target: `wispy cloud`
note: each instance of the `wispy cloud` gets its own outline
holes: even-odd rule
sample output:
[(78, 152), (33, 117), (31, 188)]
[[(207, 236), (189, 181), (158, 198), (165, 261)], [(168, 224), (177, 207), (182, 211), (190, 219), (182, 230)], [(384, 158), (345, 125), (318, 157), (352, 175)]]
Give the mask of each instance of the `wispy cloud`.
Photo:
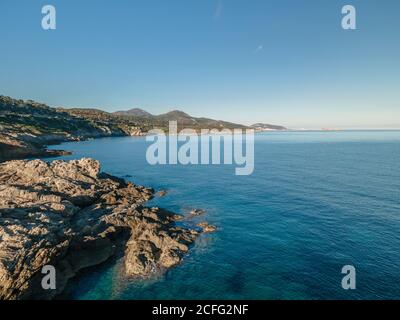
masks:
[(215, 7), (214, 14), (214, 19), (217, 20), (221, 17), (223, 10), (224, 5), (223, 0), (217, 0), (216, 9)]
[(264, 48), (264, 46), (263, 45), (259, 45), (255, 50), (254, 53), (258, 53), (262, 51)]

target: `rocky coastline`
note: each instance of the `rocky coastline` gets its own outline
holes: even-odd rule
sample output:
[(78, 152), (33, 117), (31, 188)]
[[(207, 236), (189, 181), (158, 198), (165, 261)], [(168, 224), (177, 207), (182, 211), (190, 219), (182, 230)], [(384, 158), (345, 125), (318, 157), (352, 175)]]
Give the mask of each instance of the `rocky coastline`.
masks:
[[(99, 162), (92, 159), (84, 158), (67, 162), (59, 160), (50, 163), (40, 160), (18, 160), (8, 161), (0, 164), (0, 299), (53, 299), (62, 293), (69, 281), (82, 269), (100, 264), (120, 253), (123, 257), (124, 276), (145, 278), (179, 264), (193, 242), (202, 233), (216, 230), (206, 223), (193, 227), (178, 227), (175, 222), (183, 217), (163, 209), (147, 207), (143, 204), (155, 195), (154, 190), (128, 182), (116, 177), (101, 172)], [(57, 287), (53, 290), (42, 289), (41, 282), (43, 277), (42, 268), (47, 265), (53, 266), (57, 272)]]
[[(57, 150), (48, 150), (47, 146), (69, 141), (78, 141), (93, 138), (125, 136), (140, 136), (156, 126), (163, 126), (168, 119), (142, 118), (135, 116), (112, 114), (96, 109), (72, 109), (54, 108), (29, 100), (19, 100), (0, 95), (0, 300), (41, 299), (53, 299), (62, 294), (69, 281), (82, 269), (98, 265), (112, 258), (123, 258), (123, 276), (148, 278), (180, 263), (193, 241), (201, 234), (215, 231), (215, 227), (204, 221), (197, 223), (188, 221), (188, 227), (177, 226), (176, 221), (185, 218), (163, 209), (146, 207), (144, 203), (155, 196), (159, 197), (168, 194), (164, 189), (157, 193), (153, 190), (101, 172), (99, 161), (86, 158), (67, 162), (58, 160), (49, 163), (42, 160), (25, 160), (30, 159), (66, 155), (69, 151)], [(44, 266), (53, 266), (56, 271), (57, 284), (55, 290), (44, 290), (42, 283)], [(203, 214), (202, 210), (197, 210), (193, 216)]]
[(137, 136), (144, 135), (148, 129), (146, 126), (142, 126), (139, 119), (123, 118), (113, 117), (102, 111), (93, 109), (84, 110), (80, 109), (69, 110), (58, 108), (52, 108), (44, 104), (29, 100), (20, 100), (0, 95), (0, 162), (9, 160), (39, 157), (51, 157), (68, 154), (68, 151), (60, 150), (48, 150), (46, 146), (58, 144), (64, 142), (85, 140), (91, 138), (126, 136)]
[(153, 115), (143, 110), (137, 108), (123, 112), (110, 113), (99, 109), (89, 108), (68, 108), (60, 107), (54, 108), (47, 105), (30, 100), (15, 99), (7, 96), (0, 95), (0, 162), (9, 160), (39, 157), (50, 157), (67, 154), (67, 151), (59, 150), (48, 150), (47, 146), (64, 142), (84, 140), (92, 138), (127, 136), (143, 136), (153, 129), (161, 129), (167, 132), (169, 128), (169, 121), (177, 121), (178, 129), (191, 128), (197, 131), (204, 129), (226, 129), (249, 128), (243, 125), (205, 118), (196, 118), (176, 109), (161, 115)]

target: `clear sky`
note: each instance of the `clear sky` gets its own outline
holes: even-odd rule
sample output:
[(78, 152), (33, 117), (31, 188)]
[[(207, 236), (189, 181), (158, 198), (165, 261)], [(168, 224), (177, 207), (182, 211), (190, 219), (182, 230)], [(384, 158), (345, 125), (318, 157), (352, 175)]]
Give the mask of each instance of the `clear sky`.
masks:
[[(44, 102), (52, 106), (78, 107), (96, 107), (109, 111), (139, 107), (156, 114), (179, 108), (194, 116), (202, 116), (249, 124), (256, 122), (279, 124), (294, 128), (400, 128), (400, 0), (178, 0), (82, 0), (0, 0), (0, 94)], [(41, 27), (41, 7), (47, 4), (53, 4), (57, 10), (57, 30), (45, 32)], [(342, 30), (341, 25), (341, 7), (347, 4), (353, 4), (357, 10), (357, 30)]]

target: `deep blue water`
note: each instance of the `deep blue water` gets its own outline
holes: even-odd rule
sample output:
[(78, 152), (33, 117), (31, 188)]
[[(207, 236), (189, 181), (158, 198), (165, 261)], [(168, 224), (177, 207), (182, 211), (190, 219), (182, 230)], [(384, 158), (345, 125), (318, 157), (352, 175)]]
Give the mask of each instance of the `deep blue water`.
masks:
[[(92, 157), (101, 161), (104, 171), (156, 189), (168, 189), (168, 196), (149, 202), (182, 214), (191, 208), (204, 208), (207, 212), (203, 218), (219, 227), (218, 232), (201, 236), (181, 265), (170, 270), (162, 277), (148, 281), (129, 281), (120, 278), (118, 264), (110, 263), (83, 273), (69, 286), (68, 297), (76, 299), (331, 299), (389, 299), (400, 298), (400, 132), (396, 131), (350, 132), (274, 132), (257, 135), (255, 147), (255, 170), (252, 176), (235, 176), (233, 166), (149, 166), (144, 158), (148, 144), (144, 138), (108, 138), (68, 144), (53, 147), (71, 150), (74, 154), (63, 159)], [(341, 269), (346, 264), (355, 265), (357, 273), (357, 289), (349, 292), (341, 288)]]

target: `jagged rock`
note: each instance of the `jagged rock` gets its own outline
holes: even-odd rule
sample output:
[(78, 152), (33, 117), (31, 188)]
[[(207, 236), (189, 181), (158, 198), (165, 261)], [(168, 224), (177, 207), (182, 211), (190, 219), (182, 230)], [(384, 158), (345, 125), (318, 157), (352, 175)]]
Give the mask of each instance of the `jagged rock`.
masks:
[(21, 159), (27, 157), (53, 157), (57, 156), (70, 154), (71, 153), (66, 151), (60, 150), (48, 150), (29, 141), (31, 137), (8, 133), (1, 129), (0, 125), (0, 162), (5, 160), (14, 159)]
[(202, 222), (197, 224), (198, 227), (202, 228), (202, 230), (204, 233), (208, 233), (213, 232), (217, 230), (217, 227), (206, 222)]
[(199, 216), (205, 213), (205, 210), (201, 209), (192, 209), (189, 213), (189, 217), (192, 217)]
[[(198, 235), (198, 231), (185, 229), (174, 225), (180, 216), (158, 208), (146, 208), (142, 204), (153, 197), (155, 191), (100, 172), (100, 165), (98, 161), (86, 158), (79, 160), (46, 162), (39, 160), (26, 161), (20, 160), (11, 161), (0, 164), (0, 299), (51, 299), (62, 292), (69, 280), (74, 277), (79, 270), (102, 263), (120, 251), (125, 252), (124, 263), (126, 276), (147, 277), (156, 272), (160, 272), (179, 263), (191, 244)], [(44, 265), (53, 265), (57, 272), (57, 290), (43, 290), (41, 284), (42, 276), (41, 271)], [(205, 231), (210, 229), (204, 226)]]
[(161, 190), (157, 192), (156, 195), (156, 196), (161, 197), (165, 196), (167, 193), (167, 191), (165, 190)]

